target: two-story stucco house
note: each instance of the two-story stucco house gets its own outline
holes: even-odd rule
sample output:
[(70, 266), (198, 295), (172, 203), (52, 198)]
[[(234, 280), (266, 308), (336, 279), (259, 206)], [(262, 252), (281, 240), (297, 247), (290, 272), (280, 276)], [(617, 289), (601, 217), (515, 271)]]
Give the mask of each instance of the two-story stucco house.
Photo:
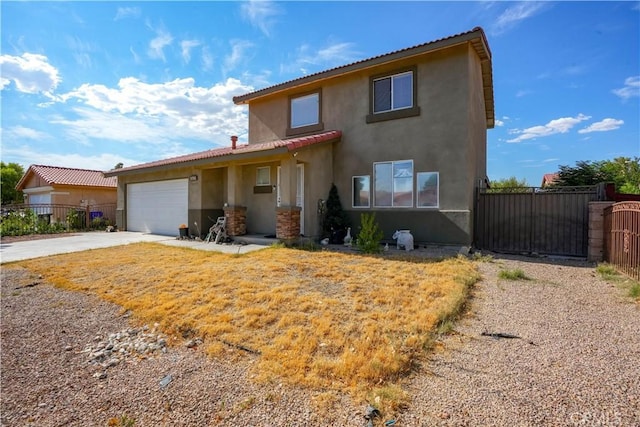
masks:
[(225, 214), (229, 235), (274, 234), (281, 239), (294, 239), (301, 235), (319, 237), (318, 202), (327, 198), (332, 182), (337, 186), (343, 207), (351, 218), (356, 233), (361, 213), (373, 213), (388, 240), (395, 229), (410, 229), (417, 242), (467, 245), (472, 242), (475, 190), (486, 183), (486, 132), (495, 125), (491, 55), (483, 29), (476, 28), (471, 31), (295, 79), (234, 98), (236, 104), (248, 105), (248, 144), (239, 144), (234, 136), (230, 146), (111, 171), (104, 175), (118, 177), (118, 224), (123, 229), (175, 234), (180, 223), (198, 224), (204, 231), (211, 223), (208, 218)]

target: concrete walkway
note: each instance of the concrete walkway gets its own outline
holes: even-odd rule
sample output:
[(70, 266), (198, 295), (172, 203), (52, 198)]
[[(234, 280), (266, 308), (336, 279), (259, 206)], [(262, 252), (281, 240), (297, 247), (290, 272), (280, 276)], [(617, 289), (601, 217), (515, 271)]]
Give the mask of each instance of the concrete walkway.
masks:
[(264, 249), (266, 245), (250, 244), (246, 245), (230, 244), (216, 244), (193, 240), (179, 240), (174, 237), (149, 234), (134, 232), (123, 231), (114, 233), (100, 232), (76, 233), (72, 235), (63, 235), (59, 237), (15, 242), (0, 241), (0, 263), (5, 263), (60, 254), (129, 244), (141, 242), (156, 242), (170, 246), (187, 247), (200, 250), (216, 251), (233, 254), (242, 254), (257, 250)]

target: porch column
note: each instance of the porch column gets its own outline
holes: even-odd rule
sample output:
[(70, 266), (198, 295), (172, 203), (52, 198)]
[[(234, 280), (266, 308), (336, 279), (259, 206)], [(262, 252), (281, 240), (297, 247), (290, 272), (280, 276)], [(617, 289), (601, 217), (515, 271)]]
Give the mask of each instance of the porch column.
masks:
[(226, 206), (223, 208), (226, 221), (226, 228), (228, 236), (240, 236), (246, 234), (246, 207), (240, 206)]
[(246, 234), (246, 206), (241, 205), (243, 201), (242, 186), (242, 171), (240, 166), (234, 165), (227, 166), (227, 202), (223, 208), (226, 219), (226, 227), (228, 236), (238, 236)]
[(290, 206), (286, 207), (277, 207), (277, 213), (276, 236), (279, 239), (286, 241), (292, 241), (297, 240), (300, 236), (300, 218), (301, 208), (296, 206)]
[(231, 165), (227, 167), (227, 204), (230, 206), (243, 206), (242, 200), (243, 196), (242, 191), (242, 167), (235, 165)]
[(296, 206), (297, 178), (297, 160), (293, 156), (281, 161), (280, 182), (280, 205), (276, 210), (276, 238), (288, 241), (294, 240), (300, 238), (300, 216), (301, 208)]

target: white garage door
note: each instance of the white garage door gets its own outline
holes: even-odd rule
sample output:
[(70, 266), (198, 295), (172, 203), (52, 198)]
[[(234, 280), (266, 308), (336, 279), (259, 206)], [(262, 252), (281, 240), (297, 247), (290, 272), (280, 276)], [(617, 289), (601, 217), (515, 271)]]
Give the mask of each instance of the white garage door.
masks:
[(179, 224), (188, 224), (188, 179), (171, 180), (132, 184), (127, 184), (127, 230), (164, 235), (178, 235)]

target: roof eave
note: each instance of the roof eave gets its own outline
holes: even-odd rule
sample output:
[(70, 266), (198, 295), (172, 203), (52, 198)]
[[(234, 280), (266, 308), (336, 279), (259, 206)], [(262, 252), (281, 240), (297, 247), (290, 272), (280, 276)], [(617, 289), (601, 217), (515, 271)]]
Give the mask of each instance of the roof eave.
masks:
[(104, 173), (105, 177), (129, 176), (144, 173), (161, 171), (171, 169), (178, 167), (193, 167), (236, 161), (248, 160), (265, 156), (283, 154), (289, 151), (287, 147), (278, 147), (268, 150), (239, 153), (231, 153), (219, 156), (191, 160), (187, 160), (183, 162), (169, 163), (165, 163), (157, 165), (147, 166), (142, 165), (113, 170)]
[(480, 43), (473, 45), (482, 60), (491, 60), (491, 54), (483, 30), (477, 27), (473, 30), (462, 34), (397, 51), (375, 57), (310, 75), (272, 86), (243, 95), (233, 97), (233, 102), (238, 105), (247, 104), (251, 101), (283, 92), (295, 88), (360, 71), (397, 61), (452, 47), (479, 39)]
[(305, 137), (292, 138), (288, 140), (283, 140), (284, 143), (272, 148), (252, 150), (252, 145), (247, 145), (239, 147), (237, 151), (232, 151), (225, 154), (211, 156), (188, 160), (169, 162), (164, 161), (158, 164), (154, 162), (103, 172), (105, 177), (129, 176), (142, 173), (162, 171), (179, 167), (186, 167), (211, 166), (217, 164), (241, 161), (253, 160), (265, 157), (280, 155), (304, 149), (308, 147), (333, 143), (341, 140), (342, 134), (340, 131), (328, 131), (320, 139), (316, 139)]

